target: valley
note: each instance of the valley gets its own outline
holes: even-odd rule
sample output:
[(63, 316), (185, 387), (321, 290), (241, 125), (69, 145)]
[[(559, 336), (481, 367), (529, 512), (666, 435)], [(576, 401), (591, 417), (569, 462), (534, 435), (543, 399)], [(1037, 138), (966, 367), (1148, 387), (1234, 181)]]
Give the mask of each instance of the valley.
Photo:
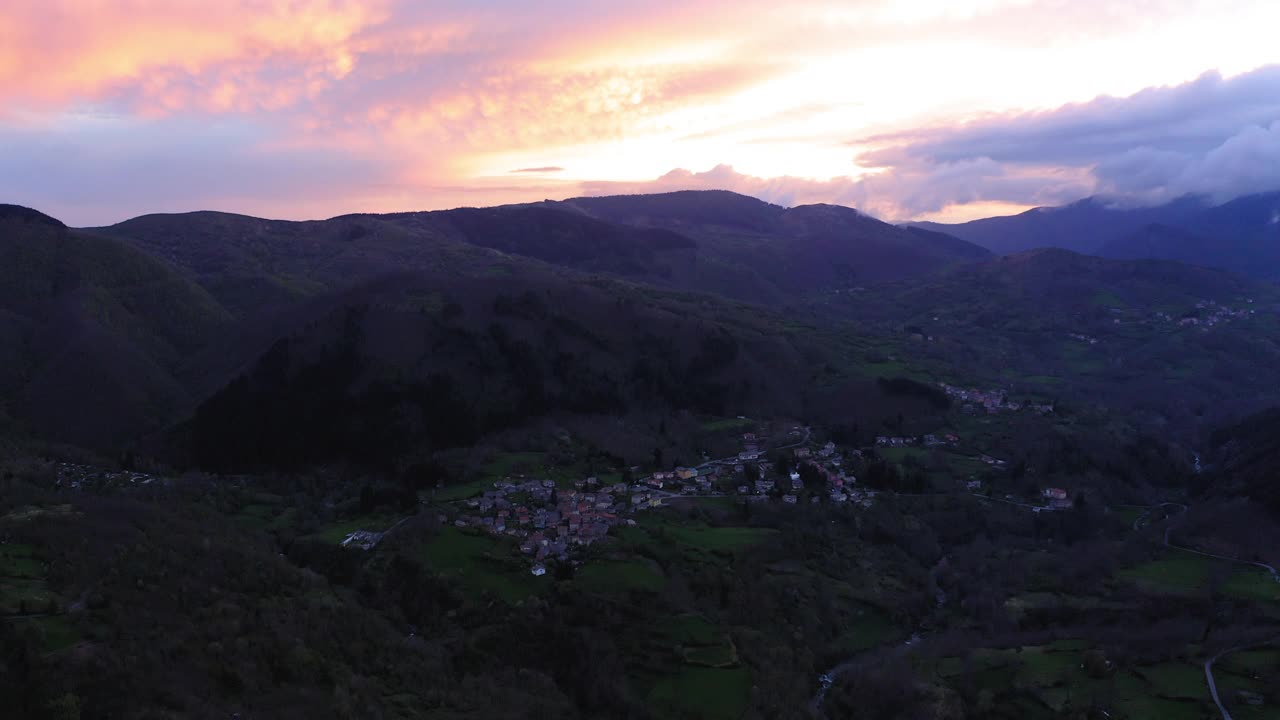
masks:
[[(783, 207), (718, 192), (571, 200), (476, 210), (360, 216), (297, 224), (212, 213), (137, 218), (108, 228), (72, 229), (39, 214), (6, 210), (2, 245), (33, 291), (4, 296), (3, 327), (21, 349), (5, 378), (0, 535), (0, 626), (6, 653), (0, 691), (32, 718), (75, 704), (91, 717), (127, 716), (154, 707), (185, 717), (551, 717), (737, 720), (744, 718), (1270, 718), (1280, 706), (1273, 638), (1280, 629), (1273, 420), (1280, 378), (1280, 290), (1261, 280), (1169, 261), (1101, 259), (1049, 248), (998, 257), (956, 238), (889, 226), (845, 207)], [(120, 393), (103, 395), (103, 375), (58, 369), (76, 351), (100, 357)]]

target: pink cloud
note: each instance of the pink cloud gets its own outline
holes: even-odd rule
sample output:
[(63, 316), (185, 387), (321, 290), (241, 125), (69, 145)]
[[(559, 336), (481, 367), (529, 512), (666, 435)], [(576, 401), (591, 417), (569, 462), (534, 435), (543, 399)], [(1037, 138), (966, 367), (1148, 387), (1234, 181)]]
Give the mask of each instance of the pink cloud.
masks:
[(785, 206), (824, 203), (850, 206), (872, 215), (892, 221), (909, 220), (959, 204), (979, 202), (1003, 202), (1027, 205), (1060, 203), (1081, 198), (1093, 188), (1093, 182), (1086, 174), (1059, 171), (1055, 169), (1011, 170), (986, 159), (921, 168), (892, 169), (859, 177), (839, 177), (820, 179), (781, 176), (765, 178), (739, 173), (730, 166), (722, 164), (704, 172), (676, 169), (654, 180), (634, 182), (589, 182), (582, 185), (583, 193), (589, 195), (631, 194), (693, 190), (726, 189)]
[[(118, 0), (114, 2), (69, 2), (65, 0), (11, 0), (0, 13), (0, 46), (8, 48), (9, 61), (0, 60), (0, 95), (11, 103), (46, 107), (100, 101), (122, 96), (152, 111), (172, 111), (196, 107), (220, 110), (283, 105), (349, 73), (353, 65), (352, 40), (361, 30), (386, 19), (388, 6), (386, 0), (227, 0), (214, 3), (195, 0)], [(269, 85), (263, 101), (250, 101), (249, 96), (262, 96)]]

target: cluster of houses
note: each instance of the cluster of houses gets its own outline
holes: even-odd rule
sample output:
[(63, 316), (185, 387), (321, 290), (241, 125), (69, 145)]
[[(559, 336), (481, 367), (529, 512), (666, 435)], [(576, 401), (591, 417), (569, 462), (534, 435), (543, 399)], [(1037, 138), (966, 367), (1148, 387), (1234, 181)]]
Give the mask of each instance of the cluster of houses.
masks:
[(1007, 411), (1014, 412), (1025, 409), (1030, 410), (1043, 414), (1052, 413), (1054, 409), (1052, 404), (1043, 404), (1023, 403), (1009, 400), (1006, 391), (1002, 389), (995, 389), (987, 390), (962, 388), (944, 383), (938, 383), (948, 396), (963, 403), (962, 410), (968, 413), (973, 413), (978, 407), (989, 413), (995, 413)]
[(717, 468), (713, 466), (700, 468), (679, 467), (670, 471), (658, 471), (643, 481), (643, 485), (659, 490), (666, 490), (670, 492), (681, 492), (685, 494), (708, 494), (712, 492), (719, 477)]
[[(857, 479), (843, 467), (843, 460), (837, 452), (834, 443), (829, 442), (816, 451), (806, 447), (795, 448), (793, 454), (797, 463), (806, 463), (814, 467), (822, 479), (826, 499), (833, 503), (851, 503), (870, 508), (876, 491), (866, 490), (856, 487)], [(762, 500), (776, 496), (785, 504), (797, 505), (805, 486), (799, 471), (793, 469), (784, 479), (772, 480), (763, 478), (755, 481), (753, 485), (741, 485), (737, 487), (738, 494), (746, 496), (748, 500)], [(822, 502), (823, 495), (813, 493), (808, 499), (812, 503)]]
[[(465, 501), (466, 510), (452, 522), (459, 528), (470, 528), (518, 539), (521, 552), (531, 558), (533, 575), (545, 574), (548, 560), (567, 560), (573, 548), (590, 544), (606, 537), (611, 526), (635, 523), (627, 516), (642, 510), (661, 506), (667, 499), (691, 495), (732, 495), (735, 480), (737, 495), (747, 502), (776, 499), (785, 504), (797, 504), (805, 488), (799, 472), (773, 476), (774, 464), (763, 459), (759, 439), (751, 432), (743, 435), (743, 450), (735, 457), (706, 462), (701, 466), (659, 470), (630, 484), (624, 483), (601, 483), (595, 476), (574, 482), (574, 489), (560, 488), (552, 480), (512, 479), (495, 482), (493, 489)], [(869, 508), (876, 492), (856, 487), (856, 478), (843, 469), (844, 461), (833, 442), (819, 448), (797, 447), (792, 450), (796, 462), (812, 464), (823, 477), (824, 493), (809, 495), (809, 502), (853, 503)], [(379, 539), (371, 533), (349, 535), (348, 542), (357, 547), (372, 547)], [(748, 464), (759, 470), (758, 479), (746, 481)]]
[(493, 489), (465, 502), (470, 511), (454, 520), (456, 527), (472, 527), (497, 535), (505, 535), (519, 540), (521, 552), (535, 559), (534, 574), (546, 572), (542, 562), (550, 558), (566, 559), (572, 546), (591, 544), (607, 536), (610, 527), (627, 520), (621, 516), (632, 507), (650, 502), (645, 492), (633, 493), (626, 483), (603, 484), (595, 476), (576, 482), (573, 490), (559, 489), (554, 481), (525, 479), (496, 481)]
[[(573, 549), (604, 539), (615, 524), (634, 524), (632, 513), (662, 505), (667, 500), (689, 495), (736, 496), (745, 502), (779, 501), (788, 505), (825, 502), (871, 507), (877, 492), (857, 486), (857, 478), (845, 468), (844, 456), (831, 441), (820, 447), (801, 445), (791, 448), (795, 470), (774, 474), (774, 464), (764, 458), (759, 440), (754, 433), (744, 433), (742, 451), (735, 457), (710, 460), (699, 466), (660, 470), (632, 483), (603, 483), (594, 477), (576, 481), (571, 491), (550, 480), (523, 479), (495, 481), (494, 488), (464, 502), (467, 509), (453, 521), (457, 527), (469, 527), (519, 540), (520, 551), (531, 559), (533, 575), (545, 574), (549, 560), (567, 560)], [(878, 447), (940, 446), (957, 444), (961, 438), (953, 434), (927, 435), (915, 437), (877, 437)], [(1060, 488), (1044, 488), (1045, 510), (1071, 508), (1068, 492)], [(965, 390), (943, 386), (974, 400), (998, 399), (1001, 407), (1007, 406), (1002, 393)], [(354, 533), (344, 544), (370, 548), (380, 539), (376, 533)], [(800, 470), (802, 465), (812, 466), (821, 478), (821, 489), (806, 486)], [(983, 463), (1001, 468), (1005, 461), (982, 454)], [(965, 486), (971, 493), (982, 490), (982, 482), (971, 479)], [(760, 471), (748, 475), (748, 465)], [(850, 451), (856, 457), (861, 451)]]
[[(1200, 301), (1196, 305), (1196, 312), (1185, 315), (1177, 320), (1178, 326), (1198, 326), (1205, 330), (1219, 324), (1234, 319), (1244, 318), (1257, 312), (1252, 309), (1243, 309), (1235, 310), (1220, 304), (1215, 301)], [(1172, 317), (1166, 316), (1171, 322)], [(1247, 300), (1250, 304), (1253, 300)]]
[(921, 446), (928, 447), (956, 446), (960, 439), (956, 434), (947, 433), (942, 435), (928, 434), (921, 436), (877, 436), (875, 440), (876, 446), (892, 448)]
[(1055, 510), (1068, 509), (1073, 508), (1073, 503), (1066, 489), (1051, 487), (1043, 489), (1042, 495), (1048, 507)]
[(113, 471), (91, 466), (62, 462), (56, 465), (56, 487), (79, 490), (88, 487), (97, 489), (114, 488), (142, 485), (149, 485), (156, 482), (163, 482), (162, 478), (145, 473), (126, 471)]

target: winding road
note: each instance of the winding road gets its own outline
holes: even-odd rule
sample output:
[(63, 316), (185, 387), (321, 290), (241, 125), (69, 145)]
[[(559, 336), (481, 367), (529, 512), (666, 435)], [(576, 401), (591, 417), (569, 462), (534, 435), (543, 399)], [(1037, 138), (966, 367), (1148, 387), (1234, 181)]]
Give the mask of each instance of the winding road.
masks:
[(1221, 700), (1212, 669), (1214, 664), (1223, 657), (1235, 652), (1280, 642), (1280, 635), (1271, 639), (1248, 645), (1234, 647), (1220, 652), (1204, 662), (1204, 672), (1211, 696), (1224, 720), (1233, 720), (1232, 716)]
[[(1232, 716), (1221, 700), (1213, 672), (1213, 666), (1222, 657), (1238, 651), (1280, 642), (1280, 636), (1257, 642), (1258, 643), (1234, 647), (1220, 652), (1206, 660), (1203, 665), (1206, 681), (1212, 698), (1224, 720), (1233, 720)], [(1261, 568), (1269, 572), (1273, 580), (1280, 584), (1280, 574), (1274, 566), (1265, 563), (1252, 561), (1209, 553), (1174, 544), (1169, 540), (1175, 525), (1171, 523), (1165, 527), (1163, 535), (1163, 544), (1169, 548), (1202, 556), (1238, 564), (1250, 565)], [(1134, 531), (1138, 529), (1156, 507), (1179, 507), (1179, 515), (1187, 511), (1188, 506), (1178, 503), (1162, 503), (1149, 509), (1134, 521)]]
[[(1172, 532), (1175, 528), (1172, 523), (1165, 528), (1163, 536), (1163, 543), (1166, 547), (1202, 556), (1238, 564), (1250, 565), (1266, 570), (1275, 582), (1280, 583), (1280, 574), (1274, 566), (1263, 562), (1247, 560), (1205, 552), (1188, 547), (1177, 545), (1171, 542), (1170, 537)], [(1178, 503), (1162, 503), (1151, 508), (1172, 506), (1181, 508), (1179, 515), (1187, 511), (1188, 506)], [(1139, 523), (1149, 515), (1151, 511), (1149, 511), (1135, 521), (1134, 530), (1139, 529)]]
[[(816, 718), (824, 718), (822, 707), (828, 690), (839, 676), (868, 665), (887, 654), (891, 657), (904, 653), (921, 639), (919, 634), (914, 634), (904, 643), (885, 650), (864, 652), (833, 667), (819, 677), (819, 689), (812, 699), (808, 708), (810, 715)], [(1221, 652), (1205, 661), (1204, 672), (1210, 693), (1224, 720), (1234, 720), (1220, 699), (1212, 669), (1214, 664), (1223, 657), (1237, 651), (1280, 642), (1280, 636), (1251, 644), (1232, 648)], [(1163, 532), (1163, 544), (1168, 548), (1239, 564), (1251, 565), (1267, 570), (1276, 582), (1280, 584), (1280, 575), (1275, 567), (1265, 563), (1246, 560), (1208, 553), (1171, 543), (1170, 536), (1174, 528), (1171, 522)], [(1163, 502), (1151, 506), (1135, 520), (1132, 529), (1138, 532), (1156, 508), (1177, 507), (1179, 517), (1190, 508), (1183, 503)], [(1042, 507), (973, 493), (975, 497), (1033, 509), (1042, 509)]]

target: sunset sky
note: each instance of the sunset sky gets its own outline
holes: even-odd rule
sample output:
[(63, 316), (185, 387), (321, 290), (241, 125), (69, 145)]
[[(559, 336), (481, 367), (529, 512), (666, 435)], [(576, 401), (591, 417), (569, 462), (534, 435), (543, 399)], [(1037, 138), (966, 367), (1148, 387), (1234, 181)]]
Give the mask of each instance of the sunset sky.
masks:
[(735, 190), (787, 205), (826, 201), (854, 206), (886, 219), (965, 219), (1102, 194), (1149, 203), (1193, 191), (1222, 198), (1280, 188), (1280, 184), (1280, 2), (1269, 0), (942, 0), (936, 2), (695, 0), (516, 2), (509, 0), (6, 0), (0, 7), (0, 201), (29, 205), (76, 225), (105, 224), (148, 212), (214, 209), (281, 218), (321, 218), (349, 212), (433, 209), (597, 194), (714, 187)]

